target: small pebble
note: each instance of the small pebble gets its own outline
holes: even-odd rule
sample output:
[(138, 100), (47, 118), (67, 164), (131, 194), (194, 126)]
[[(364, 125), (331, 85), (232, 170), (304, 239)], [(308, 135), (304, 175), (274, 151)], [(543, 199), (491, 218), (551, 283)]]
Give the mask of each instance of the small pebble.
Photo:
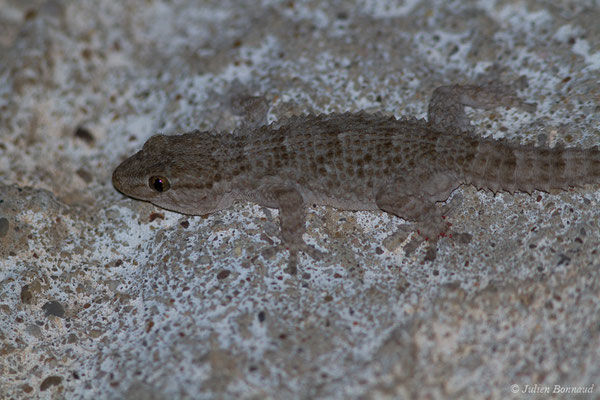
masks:
[(0, 218), (0, 237), (4, 237), (8, 233), (10, 225), (8, 219), (4, 217)]
[(32, 292), (30, 290), (30, 286), (28, 285), (24, 285), (21, 290), (20, 297), (22, 303), (27, 304), (31, 304), (33, 296)]
[(222, 280), (227, 278), (231, 273), (229, 270), (221, 270), (217, 275), (217, 279)]
[(90, 145), (94, 143), (95, 139), (91, 132), (86, 128), (81, 126), (78, 126), (75, 131), (74, 136), (74, 137), (83, 141)]
[(45, 312), (46, 316), (53, 315), (62, 318), (64, 318), (65, 311), (62, 305), (57, 301), (50, 301), (43, 305), (42, 308)]
[(51, 386), (55, 386), (61, 384), (62, 382), (62, 377), (58, 376), (50, 376), (43, 380), (43, 381), (40, 386), (40, 391), (44, 391), (51, 387)]

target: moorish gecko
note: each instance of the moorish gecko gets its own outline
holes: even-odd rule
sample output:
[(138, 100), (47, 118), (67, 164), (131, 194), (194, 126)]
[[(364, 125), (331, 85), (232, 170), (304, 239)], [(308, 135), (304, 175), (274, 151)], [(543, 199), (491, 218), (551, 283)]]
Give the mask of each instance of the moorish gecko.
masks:
[(325, 205), (346, 210), (382, 210), (415, 223), (419, 240), (429, 240), (427, 259), (434, 259), (437, 239), (452, 233), (443, 218), (445, 208), (435, 206), (449, 197), (450, 193), (462, 184), (470, 184), (479, 189), (508, 192), (559, 189), (591, 183), (600, 183), (600, 150), (596, 147), (592, 149), (538, 148), (474, 136), (463, 106), (487, 109), (502, 106), (520, 107), (528, 111), (535, 109), (535, 105), (522, 102), (511, 87), (498, 84), (482, 86), (441, 86), (434, 91), (428, 110), (428, 120), (400, 119), (379, 114), (353, 113), (295, 116), (266, 126), (245, 129), (236, 135), (196, 131), (176, 136), (154, 135), (146, 142), (141, 150), (121, 163), (113, 173), (113, 184), (122, 193), (180, 213), (200, 215), (228, 208), (237, 198), (279, 210), (282, 243), (289, 251), (289, 271), (294, 272), (299, 250), (317, 259), (322, 253), (305, 243), (302, 236), (305, 231), (305, 209), (308, 204)]

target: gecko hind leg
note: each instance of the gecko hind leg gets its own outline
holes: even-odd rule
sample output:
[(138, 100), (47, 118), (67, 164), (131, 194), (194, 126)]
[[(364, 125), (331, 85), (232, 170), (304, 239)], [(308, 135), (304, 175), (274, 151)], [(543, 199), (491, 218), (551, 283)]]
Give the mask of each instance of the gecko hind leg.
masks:
[(428, 122), (439, 131), (458, 130), (464, 132), (470, 132), (472, 128), (465, 112), (465, 106), (488, 110), (499, 106), (514, 107), (520, 108), (528, 112), (533, 112), (536, 108), (536, 103), (526, 103), (516, 95), (516, 89), (527, 86), (526, 80), (521, 78), (511, 85), (492, 80), (480, 85), (457, 85), (441, 86), (435, 89), (428, 107)]
[[(376, 201), (379, 208), (384, 211), (410, 221), (412, 221), (412, 230), (416, 230), (418, 235), (412, 238), (410, 242), (404, 248), (406, 254), (409, 255), (424, 242), (427, 242), (425, 261), (433, 261), (436, 257), (438, 240), (443, 237), (449, 237), (456, 238), (461, 242), (467, 242), (471, 239), (470, 234), (455, 232), (449, 227), (452, 225), (445, 221), (444, 217), (450, 209), (449, 205), (441, 208), (436, 207), (434, 202), (421, 196), (411, 195), (400, 196), (389, 190), (384, 190), (377, 197)], [(407, 227), (399, 229), (407, 231)]]

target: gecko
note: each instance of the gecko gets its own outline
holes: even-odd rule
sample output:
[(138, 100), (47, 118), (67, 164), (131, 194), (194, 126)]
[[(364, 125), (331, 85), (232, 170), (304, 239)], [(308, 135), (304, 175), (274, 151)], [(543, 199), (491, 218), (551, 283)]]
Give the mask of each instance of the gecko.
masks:
[(198, 130), (180, 135), (154, 135), (148, 139), (141, 150), (125, 160), (113, 171), (112, 182), (117, 190), (133, 198), (148, 201), (162, 208), (189, 215), (204, 215), (228, 208), (237, 200), (244, 200), (279, 210), (281, 245), (289, 251), (287, 272), (295, 273), (300, 250), (316, 260), (325, 254), (303, 241), (307, 205), (323, 205), (345, 210), (380, 210), (408, 221), (416, 234), (410, 243), (414, 249), (426, 241), (426, 260), (435, 260), (437, 243), (440, 237), (458, 235), (445, 220), (446, 200), (460, 185), (473, 185), (480, 190), (515, 192), (547, 191), (600, 182), (600, 150), (598, 146), (587, 149), (556, 147), (537, 147), (477, 136), (466, 115), (465, 106), (483, 109), (499, 107), (518, 107), (528, 112), (534, 112), (537, 104), (524, 102), (517, 95), (515, 85), (496, 83), (480, 85), (449, 85), (435, 88), (428, 106), (427, 119), (403, 118), (363, 112), (292, 116), (265, 126), (247, 128), (234, 134)]

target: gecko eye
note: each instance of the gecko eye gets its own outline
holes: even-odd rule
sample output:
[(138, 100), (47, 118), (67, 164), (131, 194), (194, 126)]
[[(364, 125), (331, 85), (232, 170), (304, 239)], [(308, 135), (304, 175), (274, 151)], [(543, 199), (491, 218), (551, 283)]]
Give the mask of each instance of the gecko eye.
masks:
[(153, 176), (149, 178), (149, 186), (156, 191), (160, 193), (168, 191), (170, 188), (170, 184), (167, 178), (160, 176)]

